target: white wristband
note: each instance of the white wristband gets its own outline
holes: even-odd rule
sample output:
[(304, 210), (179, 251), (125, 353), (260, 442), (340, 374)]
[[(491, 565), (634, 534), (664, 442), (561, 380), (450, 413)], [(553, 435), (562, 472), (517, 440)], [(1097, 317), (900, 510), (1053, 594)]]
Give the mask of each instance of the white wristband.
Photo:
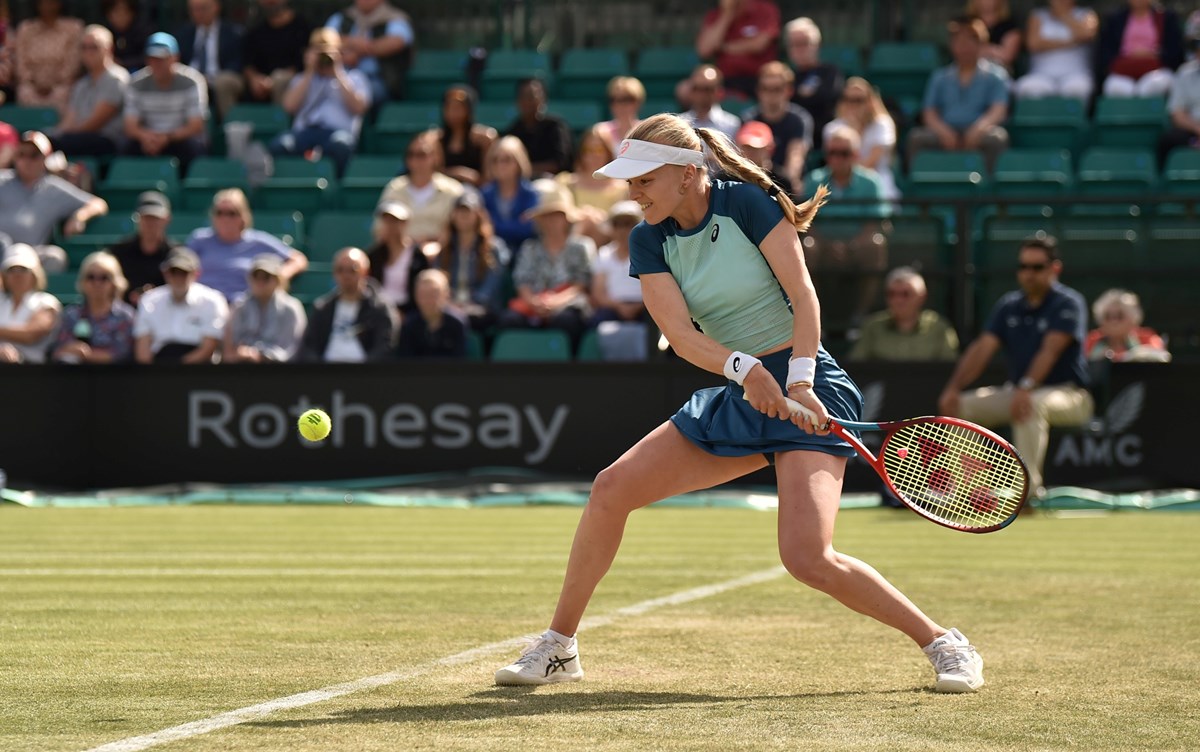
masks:
[(794, 384), (801, 383), (811, 385), (814, 383), (816, 368), (816, 359), (808, 357), (799, 357), (789, 360), (788, 375), (785, 384), (789, 387)]
[(761, 361), (753, 356), (737, 351), (733, 351), (725, 363), (723, 370), (726, 377), (737, 384), (742, 385), (747, 374), (749, 373), (753, 366), (761, 363)]

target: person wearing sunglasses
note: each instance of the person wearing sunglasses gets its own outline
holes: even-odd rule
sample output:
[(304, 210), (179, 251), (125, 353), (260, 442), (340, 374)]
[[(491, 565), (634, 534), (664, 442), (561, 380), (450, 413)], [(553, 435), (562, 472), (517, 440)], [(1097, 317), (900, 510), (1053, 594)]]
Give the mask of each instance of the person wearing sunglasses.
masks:
[(936, 311), (925, 309), (928, 293), (924, 278), (912, 267), (904, 266), (891, 270), (885, 279), (886, 309), (872, 315), (865, 320), (849, 357), (853, 362), (876, 361), (908, 362), (915, 361), (954, 361), (958, 354), (959, 341), (955, 330), (947, 319)]
[(1144, 314), (1138, 295), (1128, 290), (1114, 288), (1103, 293), (1095, 300), (1092, 310), (1098, 326), (1089, 333), (1084, 344), (1084, 352), (1090, 361), (1109, 360), (1115, 362), (1167, 362), (1171, 360), (1171, 356), (1162, 337), (1151, 328), (1142, 326)]
[(197, 281), (201, 267), (199, 257), (189, 248), (179, 247), (172, 250), (161, 266), (167, 283), (148, 291), (140, 299), (134, 327), (134, 353), (136, 361), (141, 364), (162, 363), (201, 364), (212, 363), (217, 352), (228, 320), (228, 304), (221, 293)]
[(121, 299), (128, 285), (119, 262), (112, 254), (102, 251), (89, 254), (80, 265), (76, 288), (83, 296), (83, 302), (65, 307), (53, 348), (53, 360), (62, 363), (119, 363), (129, 361), (133, 356), (135, 311)]
[[(1087, 321), (1087, 306), (1082, 294), (1058, 282), (1063, 267), (1055, 238), (1042, 234), (1024, 241), (1019, 248), (1017, 262), (1018, 289), (1004, 295), (993, 308), (983, 332), (970, 344), (958, 362), (939, 399), (939, 414), (959, 417), (987, 426), (1012, 425), (1014, 444), (1028, 465), (1031, 492), (1038, 497), (1045, 495), (1043, 469), (1051, 426), (1081, 426), (1091, 419), (1095, 405), (1088, 389), (1090, 379), (1083, 352)], [(998, 387), (989, 386), (966, 391), (1001, 349), (1005, 351), (1008, 382)]]
[(456, 201), (464, 192), (464, 184), (444, 173), (444, 157), (442, 141), (437, 131), (429, 130), (418, 135), (409, 143), (405, 156), (405, 174), (388, 181), (377, 202), (377, 207), (389, 204), (401, 204), (408, 208), (407, 231), (410, 238), (420, 246), (438, 239), (450, 217)]
[(45, 292), (46, 275), (36, 251), (27, 244), (15, 243), (9, 246), (0, 265), (0, 363), (44, 363), (47, 348), (59, 319), (62, 304), (53, 296)]

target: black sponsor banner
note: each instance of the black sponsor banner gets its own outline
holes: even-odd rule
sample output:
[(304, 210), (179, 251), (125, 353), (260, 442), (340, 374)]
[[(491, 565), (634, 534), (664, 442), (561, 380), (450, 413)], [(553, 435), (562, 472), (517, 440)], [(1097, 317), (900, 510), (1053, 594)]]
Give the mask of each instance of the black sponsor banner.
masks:
[[(370, 366), (258, 366), (122, 368), (13, 367), (0, 369), (0, 382), (9, 410), (7, 428), (0, 436), (0, 463), (13, 483), (65, 488), (135, 486), (186, 481), (237, 482), (286, 482), (451, 471), (490, 466), (519, 467), (586, 478), (602, 469), (681, 406), (695, 389), (721, 384), (721, 378), (676, 362), (651, 364), (478, 364), (430, 363)], [(1055, 433), (1047, 461), (1047, 482), (1092, 485), (1132, 478), (1143, 485), (1200, 485), (1197, 468), (1182, 461), (1182, 444), (1173, 446), (1168, 419), (1189, 403), (1187, 385), (1200, 369), (1173, 365), (1114, 367), (1109, 402), (1090, 431)], [(851, 370), (865, 397), (864, 420), (887, 420), (933, 413), (950, 367), (945, 364), (857, 364)], [(299, 414), (312, 406), (327, 410), (335, 423), (329, 439), (316, 445), (302, 440), (294, 427)], [(875, 475), (857, 460), (847, 472), (848, 489), (877, 490)], [(750, 480), (770, 483), (767, 470)]]

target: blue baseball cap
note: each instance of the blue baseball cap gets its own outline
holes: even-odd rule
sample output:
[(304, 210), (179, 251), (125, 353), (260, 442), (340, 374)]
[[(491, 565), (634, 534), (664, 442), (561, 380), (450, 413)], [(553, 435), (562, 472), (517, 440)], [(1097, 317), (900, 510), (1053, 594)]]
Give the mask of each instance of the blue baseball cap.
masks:
[(174, 36), (165, 32), (156, 32), (149, 37), (145, 50), (145, 55), (151, 57), (159, 57), (178, 56), (179, 52), (178, 44)]

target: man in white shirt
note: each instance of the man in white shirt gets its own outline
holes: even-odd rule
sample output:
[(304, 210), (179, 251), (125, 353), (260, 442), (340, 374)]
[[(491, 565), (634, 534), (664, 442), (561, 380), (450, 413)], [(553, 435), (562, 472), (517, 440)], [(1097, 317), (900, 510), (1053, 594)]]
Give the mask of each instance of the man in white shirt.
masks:
[(190, 364), (212, 362), (221, 340), (228, 317), (228, 306), (222, 294), (196, 281), (200, 266), (198, 257), (190, 249), (179, 247), (172, 250), (162, 265), (166, 284), (148, 291), (140, 298), (134, 330), (136, 360), (140, 363), (172, 362)]
[(397, 324), (392, 307), (379, 296), (377, 284), (369, 277), (370, 261), (361, 249), (349, 247), (341, 250), (334, 258), (333, 269), (336, 288), (316, 301), (297, 359), (306, 362), (376, 362), (390, 359), (397, 328)]

